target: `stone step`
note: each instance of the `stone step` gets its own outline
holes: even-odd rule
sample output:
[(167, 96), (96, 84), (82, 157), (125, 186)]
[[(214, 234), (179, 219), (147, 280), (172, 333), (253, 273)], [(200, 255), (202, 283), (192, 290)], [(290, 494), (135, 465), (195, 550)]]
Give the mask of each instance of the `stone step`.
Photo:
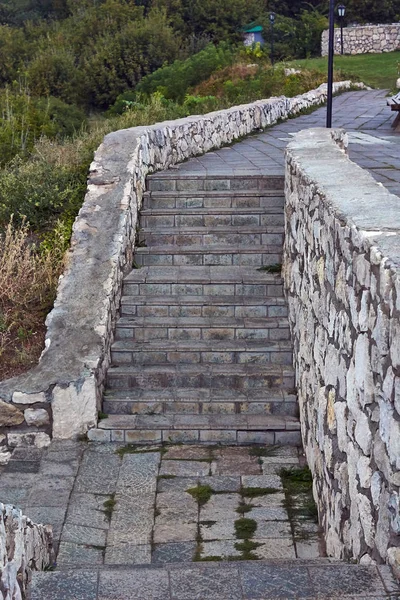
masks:
[(239, 209), (241, 210), (227, 208), (213, 209), (193, 209), (189, 210), (175, 209), (142, 210), (140, 216), (140, 227), (154, 229), (165, 227), (205, 227), (209, 228), (220, 227), (239, 227), (246, 226), (265, 227), (284, 226), (284, 216), (283, 205), (268, 209)]
[(287, 317), (288, 312), (286, 300), (281, 297), (237, 296), (148, 296), (122, 296), (120, 312), (122, 317), (178, 317), (235, 318), (272, 318)]
[(151, 192), (156, 191), (224, 191), (228, 190), (232, 191), (271, 190), (278, 190), (282, 191), (284, 188), (284, 176), (275, 175), (267, 176), (263, 176), (257, 175), (253, 176), (201, 175), (186, 175), (170, 172), (158, 172), (147, 177), (147, 190)]
[[(271, 274), (251, 266), (247, 268), (235, 265), (228, 268), (219, 266), (215, 267), (203, 266), (191, 268), (187, 266), (183, 267), (168, 266), (156, 268), (148, 266), (134, 270), (125, 277), (123, 284), (123, 296), (139, 296), (143, 295), (168, 297), (175, 296), (250, 296), (263, 298), (270, 297), (283, 297), (283, 286), (280, 274)], [(159, 256), (162, 258), (162, 252)]]
[(211, 364), (263, 364), (291, 365), (293, 361), (292, 346), (290, 341), (250, 340), (243, 339), (218, 341), (214, 340), (196, 340), (197, 331), (194, 329), (178, 330), (176, 334), (178, 339), (155, 339), (151, 341), (143, 342), (132, 340), (126, 340), (114, 342), (111, 349), (111, 357), (113, 366), (132, 365), (156, 365)]
[(192, 389), (208, 389), (211, 393), (215, 390), (232, 390), (246, 394), (257, 393), (263, 393), (267, 390), (293, 390), (295, 385), (293, 368), (287, 365), (269, 364), (257, 365), (246, 363), (248, 364), (169, 364), (126, 366), (108, 368), (107, 383), (108, 390), (133, 390), (137, 388), (156, 391), (168, 388), (174, 390), (183, 388)]
[(300, 424), (297, 417), (268, 415), (222, 414), (204, 415), (176, 414), (174, 415), (111, 415), (99, 422), (97, 429), (93, 429), (88, 432), (88, 440), (106, 442), (110, 441), (140, 444), (170, 443), (239, 444), (251, 444), (258, 443), (301, 446)]
[(287, 319), (277, 318), (265, 318), (261, 319), (243, 318), (172, 317), (121, 317), (117, 322), (115, 340), (134, 340), (139, 342), (157, 339), (187, 339), (191, 338), (203, 340), (243, 339), (290, 340), (289, 324)]
[(182, 246), (166, 245), (153, 248), (135, 248), (135, 261), (138, 266), (227, 266), (269, 266), (282, 262), (282, 245), (263, 245), (252, 247), (247, 246), (217, 245), (211, 247), (195, 245), (191, 246)]
[(46, 572), (33, 572), (29, 594), (30, 600), (192, 600), (247, 600), (251, 599), (278, 600), (294, 600), (298, 598), (309, 600), (336, 598), (343, 600), (393, 599), (398, 596), (400, 588), (387, 565), (367, 565), (351, 564), (333, 559), (323, 559), (303, 560), (299, 558), (251, 561), (168, 563), (161, 566), (145, 565), (127, 567), (115, 566), (101, 568), (90, 566)]
[(153, 414), (234, 414), (285, 415), (298, 417), (298, 404), (296, 395), (278, 390), (272, 392), (264, 391), (260, 398), (234, 391), (221, 391), (199, 390), (182, 388), (178, 390), (159, 390), (155, 393), (148, 390), (134, 390), (123, 392), (106, 393), (103, 402), (103, 412), (107, 414), (136, 414), (140, 415)]
[(256, 209), (262, 208), (269, 209), (274, 206), (282, 208), (284, 205), (284, 190), (265, 190), (261, 191), (255, 190), (245, 191), (225, 190), (223, 191), (203, 191), (187, 192), (169, 191), (159, 192), (155, 191), (151, 192), (145, 192), (143, 199), (142, 209), (146, 210), (149, 209), (200, 209), (202, 208), (210, 210), (210, 215), (215, 208)]
[(142, 229), (139, 233), (139, 246), (150, 248), (173, 245), (178, 247), (197, 246), (205, 246), (208, 248), (211, 246), (230, 245), (242, 247), (257, 247), (262, 245), (267, 246), (271, 245), (283, 247), (284, 230), (283, 227), (267, 227), (251, 226), (235, 227), (230, 227), (209, 228), (205, 227), (179, 227), (147, 228)]

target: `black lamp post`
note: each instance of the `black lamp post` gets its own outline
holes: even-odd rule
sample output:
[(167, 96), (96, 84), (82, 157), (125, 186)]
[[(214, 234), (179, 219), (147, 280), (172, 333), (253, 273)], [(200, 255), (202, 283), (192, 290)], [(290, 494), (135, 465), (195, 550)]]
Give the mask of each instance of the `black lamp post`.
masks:
[(275, 17), (275, 13), (270, 13), (269, 18), (271, 26), (271, 56), (270, 54), (271, 62), (272, 66), (274, 66), (274, 31)]
[(343, 32), (343, 20), (345, 15), (346, 9), (346, 7), (342, 4), (338, 6), (338, 14), (340, 19), (341, 39), (341, 55), (345, 54), (344, 53), (344, 49)]
[(326, 127), (331, 129), (332, 123), (332, 114), (333, 92), (333, 70), (334, 48), (334, 16), (335, 0), (330, 0), (329, 15), (329, 34), (328, 57), (328, 68), (327, 111)]

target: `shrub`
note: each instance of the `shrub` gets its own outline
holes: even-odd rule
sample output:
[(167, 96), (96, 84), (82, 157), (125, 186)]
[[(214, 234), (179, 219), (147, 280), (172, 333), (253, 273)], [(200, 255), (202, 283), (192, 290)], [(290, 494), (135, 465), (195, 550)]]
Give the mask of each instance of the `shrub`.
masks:
[(230, 45), (225, 42), (221, 42), (217, 47), (210, 43), (205, 49), (185, 60), (177, 60), (172, 64), (161, 68), (144, 78), (137, 87), (137, 91), (149, 94), (159, 91), (166, 97), (176, 101), (183, 102), (189, 88), (196, 85), (209, 77), (214, 72), (232, 63), (235, 55), (235, 51)]
[(63, 252), (50, 252), (34, 244), (27, 224), (23, 222), (20, 227), (16, 227), (11, 219), (0, 239), (0, 378), (15, 375), (35, 363), (38, 359), (43, 347), (44, 337), (44, 319), (54, 300), (58, 278), (62, 268)]

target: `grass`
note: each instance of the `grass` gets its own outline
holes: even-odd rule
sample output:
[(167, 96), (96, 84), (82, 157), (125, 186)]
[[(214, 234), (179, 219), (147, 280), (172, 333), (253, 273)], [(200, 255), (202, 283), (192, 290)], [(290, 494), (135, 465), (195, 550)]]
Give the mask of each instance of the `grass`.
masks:
[[(398, 76), (398, 65), (400, 62), (400, 51), (377, 54), (372, 54), (335, 56), (334, 62), (334, 66), (336, 73), (336, 80), (352, 78), (357, 79), (374, 88), (392, 90), (394, 89), (396, 80)], [(308, 59), (291, 61), (289, 65), (294, 68), (299, 67), (312, 70), (314, 69), (323, 72), (327, 72), (328, 59), (326, 57)]]
[(318, 524), (318, 511), (312, 493), (312, 474), (308, 467), (302, 468), (290, 468), (292, 469), (283, 468), (280, 472), (285, 493), (285, 506), (288, 512), (289, 518), (291, 522), (304, 518), (311, 520)]

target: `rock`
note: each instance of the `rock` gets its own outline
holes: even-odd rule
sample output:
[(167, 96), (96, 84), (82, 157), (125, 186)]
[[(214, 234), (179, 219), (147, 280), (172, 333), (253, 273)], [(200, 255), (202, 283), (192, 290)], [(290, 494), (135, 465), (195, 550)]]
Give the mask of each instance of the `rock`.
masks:
[(400, 79), (399, 77), (396, 81), (396, 88), (399, 89), (400, 89)]
[(16, 391), (12, 395), (13, 403), (18, 404), (29, 404), (42, 403), (46, 403), (46, 397), (44, 392), (34, 393), (30, 394)]
[(49, 435), (43, 432), (39, 432), (35, 433), (7, 433), (7, 440), (9, 447), (13, 448), (18, 447), (29, 446), (33, 446), (37, 448), (44, 448), (50, 445), (51, 440)]
[(6, 452), (0, 452), (0, 465), (6, 465), (9, 461), (11, 457), (11, 452), (10, 452), (4, 451)]
[(30, 426), (36, 426), (36, 427), (49, 424), (50, 420), (48, 412), (44, 409), (26, 409), (24, 412), (25, 422)]
[(5, 426), (7, 427), (19, 425), (24, 422), (24, 416), (22, 412), (14, 406), (12, 404), (4, 402), (0, 400), (0, 426)]

